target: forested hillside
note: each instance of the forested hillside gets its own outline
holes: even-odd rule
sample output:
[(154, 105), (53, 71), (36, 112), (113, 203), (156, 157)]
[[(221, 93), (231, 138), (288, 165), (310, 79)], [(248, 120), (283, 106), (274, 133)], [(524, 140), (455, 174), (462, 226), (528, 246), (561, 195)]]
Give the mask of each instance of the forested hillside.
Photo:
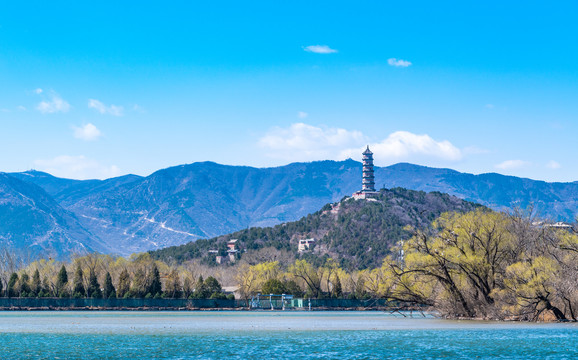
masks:
[(443, 213), (448, 211), (463, 212), (470, 211), (481, 206), (449, 195), (436, 192), (427, 193), (399, 188), (388, 190), (381, 190), (373, 200), (356, 200), (352, 198), (345, 198), (340, 202), (324, 206), (321, 210), (306, 216), (297, 221), (264, 228), (256, 227), (243, 230), (219, 237), (201, 240), (150, 252), (153, 258), (170, 262), (175, 261), (179, 263), (190, 259), (201, 258), (210, 263), (214, 263), (215, 256), (225, 256), (227, 240), (237, 239), (237, 246), (241, 251), (241, 256), (261, 249), (270, 247), (297, 255), (299, 239), (312, 238), (316, 240), (314, 248), (301, 256), (311, 260), (321, 262), (328, 257), (338, 260), (343, 267), (360, 269), (379, 266), (384, 257), (388, 254), (392, 245), (411, 236), (410, 232), (403, 228), (409, 225), (421, 229), (427, 229), (433, 220)]

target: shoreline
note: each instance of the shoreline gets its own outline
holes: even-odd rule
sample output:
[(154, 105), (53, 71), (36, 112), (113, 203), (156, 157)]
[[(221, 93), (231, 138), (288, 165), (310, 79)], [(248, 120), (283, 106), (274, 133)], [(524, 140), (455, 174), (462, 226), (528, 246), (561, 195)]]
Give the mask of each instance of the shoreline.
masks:
[(476, 323), (483, 323), (487, 322), (507, 324), (565, 324), (569, 325), (578, 323), (574, 321), (558, 321), (554, 319), (549, 319), (538, 321), (531, 321), (511, 319), (456, 318), (448, 318), (436, 315), (435, 310), (402, 309), (396, 308), (395, 309), (384, 307), (360, 307), (342, 308), (320, 307), (308, 309), (309, 308), (265, 309), (253, 309), (246, 307), (155, 307), (149, 306), (133, 307), (26, 307), (12, 306), (14, 307), (0, 307), (0, 314), (4, 313), (25, 312), (29, 313), (58, 312), (64, 313), (68, 312), (103, 313), (114, 313), (127, 312), (131, 313), (146, 312), (155, 313), (171, 312), (194, 313), (228, 312), (239, 313), (306, 313), (341, 312), (345, 313), (360, 312), (374, 313), (381, 312), (391, 315), (397, 314), (400, 318), (415, 319), (435, 319), (449, 321), (466, 321)]
[[(398, 312), (393, 309), (381, 307), (361, 307), (341, 308), (325, 307), (305, 308), (267, 309), (251, 309), (247, 307), (174, 307), (152, 306), (126, 307), (95, 307), (91, 306), (77, 307), (61, 307), (45, 306), (39, 307), (17, 306), (0, 307), (0, 312), (23, 311), (93, 311), (97, 312), (102, 311), (150, 311), (154, 312), (171, 311), (236, 311), (259, 312), (288, 311), (286, 312), (299, 311), (341, 311), (345, 312), (356, 311), (371, 311)], [(400, 311), (413, 311), (409, 309)]]

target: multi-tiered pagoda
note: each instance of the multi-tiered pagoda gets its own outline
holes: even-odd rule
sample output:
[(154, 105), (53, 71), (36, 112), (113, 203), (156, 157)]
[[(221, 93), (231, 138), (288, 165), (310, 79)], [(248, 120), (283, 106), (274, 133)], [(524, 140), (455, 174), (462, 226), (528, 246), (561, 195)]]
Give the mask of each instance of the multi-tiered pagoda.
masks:
[(354, 199), (363, 199), (370, 198), (374, 197), (377, 193), (375, 189), (373, 154), (367, 145), (366, 150), (361, 154), (363, 155), (362, 160), (363, 167), (362, 170), (362, 189), (353, 194)]
[(373, 154), (370, 150), (368, 145), (367, 148), (362, 154), (363, 155), (362, 160), (363, 167), (362, 172), (362, 192), (366, 193), (371, 192), (375, 192), (374, 170), (373, 159)]

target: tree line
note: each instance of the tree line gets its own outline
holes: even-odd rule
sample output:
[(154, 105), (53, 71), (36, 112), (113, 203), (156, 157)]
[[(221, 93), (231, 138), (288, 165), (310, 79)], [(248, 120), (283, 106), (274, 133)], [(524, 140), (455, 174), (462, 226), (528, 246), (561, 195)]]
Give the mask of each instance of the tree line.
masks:
[(58, 262), (51, 260), (38, 260), (17, 271), (12, 271), (6, 281), (0, 280), (0, 295), (11, 298), (20, 297), (92, 298), (163, 298), (222, 299), (227, 298), (222, 289), (220, 282), (213, 276), (208, 276), (205, 280), (202, 275), (194, 278), (192, 273), (182, 268), (172, 267), (160, 261), (153, 261), (148, 254), (140, 254), (127, 259), (95, 254), (77, 257), (68, 263)]
[(578, 236), (573, 228), (559, 228), (534, 221), (522, 214), (497, 213), (486, 209), (478, 209), (467, 213), (444, 213), (428, 227), (406, 227), (412, 236), (394, 246), (378, 268), (366, 269), (344, 268), (338, 260), (331, 258), (309, 258), (306, 253), (296, 258), (290, 252), (273, 248), (264, 248), (244, 254), (236, 265), (222, 268), (200, 265), (198, 259), (176, 265), (153, 259), (148, 253), (134, 255), (129, 258), (92, 254), (76, 258), (66, 263), (41, 259), (14, 271), (0, 271), (0, 295), (11, 297), (174, 298), (224, 298), (221, 283), (235, 285), (239, 296), (247, 300), (257, 294), (291, 294), (299, 297), (322, 298), (382, 298), (409, 305), (429, 306), (445, 317), (535, 321), (548, 316), (558, 320), (578, 321)]

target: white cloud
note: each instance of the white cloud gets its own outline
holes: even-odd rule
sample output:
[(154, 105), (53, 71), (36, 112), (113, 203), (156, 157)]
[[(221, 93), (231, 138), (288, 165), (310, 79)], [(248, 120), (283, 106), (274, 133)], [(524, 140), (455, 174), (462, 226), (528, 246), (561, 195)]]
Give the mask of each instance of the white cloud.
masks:
[(17, 108), (17, 110), (22, 111), (26, 111), (27, 109), (27, 108), (21, 105), (20, 104)]
[(503, 170), (520, 169), (528, 166), (532, 164), (531, 163), (527, 161), (519, 160), (507, 160), (503, 162), (494, 166), (497, 168)]
[(96, 110), (100, 113), (103, 114), (107, 114), (115, 116), (122, 116), (123, 114), (123, 107), (114, 105), (107, 106), (101, 102), (97, 100), (93, 99), (89, 99), (88, 103), (88, 107)]
[(408, 67), (412, 65), (412, 63), (408, 61), (400, 59), (392, 58), (391, 58), (387, 60), (387, 61), (390, 66), (401, 67)]
[(307, 117), (308, 115), (308, 113), (301, 111), (299, 111), (297, 115), (298, 115), (298, 118), (303, 119)]
[(120, 170), (116, 165), (106, 166), (101, 164), (95, 160), (87, 158), (81, 155), (77, 156), (62, 155), (51, 159), (39, 159), (34, 161), (35, 168), (39, 170), (44, 171), (56, 176), (60, 177), (76, 179), (104, 179), (119, 176), (120, 174)]
[[(369, 145), (373, 153), (377, 163), (397, 161), (421, 161), (419, 162), (435, 160), (457, 161), (462, 159), (463, 155), (462, 151), (447, 140), (437, 141), (426, 134), (420, 135), (405, 131), (398, 131), (391, 134), (381, 142)], [(343, 154), (353, 158), (357, 158), (361, 152), (360, 148), (344, 150)]]
[(335, 160), (343, 160), (347, 158), (359, 159), (364, 148), (368, 143), (375, 156), (377, 164), (383, 165), (399, 161), (411, 161), (426, 162), (434, 160), (455, 161), (462, 159), (463, 152), (448, 141), (436, 141), (428, 135), (419, 135), (404, 131), (394, 132), (381, 142), (371, 143), (368, 137), (359, 131), (325, 127), (318, 127), (302, 123), (296, 123), (287, 128), (273, 128), (259, 140), (259, 146), (268, 150), (268, 156), (290, 161)]
[(553, 160), (552, 160), (547, 163), (546, 167), (550, 169), (559, 169), (561, 168), (561, 164)]
[[(54, 92), (50, 92), (47, 96), (47, 98), (39, 103), (36, 108), (39, 111), (44, 114), (48, 113), (67, 112), (71, 109), (69, 103), (62, 99), (58, 94)], [(41, 94), (44, 92), (40, 89), (36, 89), (36, 94)]]
[(38, 88), (33, 91), (37, 94), (41, 94), (43, 91), (43, 89), (39, 88)]
[(490, 109), (494, 109), (495, 107), (495, 105), (491, 104), (487, 104), (486, 103), (485, 108)]
[(73, 128), (74, 132), (74, 136), (75, 138), (87, 141), (92, 141), (98, 139), (102, 134), (98, 128), (94, 125), (91, 123), (89, 123), (81, 127), (78, 127), (74, 126)]
[(335, 49), (333, 49), (326, 45), (311, 45), (309, 46), (304, 47), (304, 51), (320, 54), (327, 54), (335, 53), (339, 52)]
[(338, 160), (342, 149), (364, 143), (366, 139), (360, 131), (350, 131), (339, 128), (318, 127), (302, 123), (296, 123), (287, 128), (283, 128), (277, 127), (272, 129), (259, 140), (259, 146), (269, 150), (268, 156), (291, 161), (306, 161), (326, 159), (331, 159)]

